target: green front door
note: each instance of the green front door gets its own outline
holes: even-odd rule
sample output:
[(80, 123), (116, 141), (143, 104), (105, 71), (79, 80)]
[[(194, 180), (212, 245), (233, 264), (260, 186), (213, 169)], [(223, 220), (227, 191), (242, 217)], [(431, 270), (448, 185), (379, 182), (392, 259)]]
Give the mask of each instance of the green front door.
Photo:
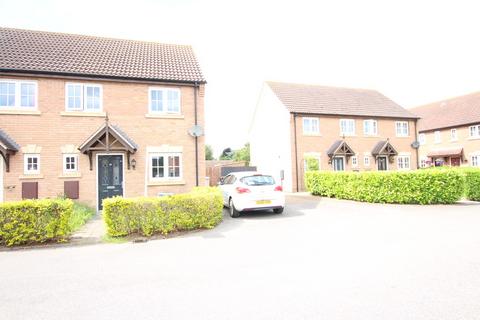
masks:
[(102, 210), (103, 206), (102, 203), (103, 199), (112, 197), (117, 196), (123, 196), (123, 159), (122, 155), (102, 155), (98, 157), (98, 209)]

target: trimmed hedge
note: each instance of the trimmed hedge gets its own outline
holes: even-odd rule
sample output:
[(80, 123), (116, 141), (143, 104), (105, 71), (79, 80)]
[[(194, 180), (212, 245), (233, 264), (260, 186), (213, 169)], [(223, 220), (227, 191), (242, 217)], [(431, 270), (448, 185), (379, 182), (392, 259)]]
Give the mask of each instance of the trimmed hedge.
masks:
[(70, 231), (69, 220), (72, 215), (74, 206), (73, 201), (66, 199), (44, 199), (42, 200), (26, 200), (14, 202), (8, 202), (0, 204), (0, 245), (5, 245), (9, 246), (33, 243), (42, 243), (51, 240), (63, 240), (69, 235)]
[(360, 173), (332, 172), (306, 172), (306, 183), (307, 189), (311, 194), (366, 202), (383, 203), (416, 204), (450, 204), (460, 200), (464, 193), (464, 174), (457, 170), (427, 170), (403, 172), (364, 172)]
[(221, 192), (218, 188), (203, 187), (196, 188), (190, 193), (161, 197), (154, 197), (126, 198), (116, 197), (104, 200), (103, 205), (103, 217), (107, 227), (107, 232), (109, 236), (124, 236), (138, 233), (147, 236), (157, 233), (166, 234), (176, 231), (206, 228), (213, 228), (221, 222), (223, 215), (223, 201)]
[(470, 168), (466, 169), (462, 169), (465, 175), (465, 197), (470, 200), (475, 201), (480, 201), (480, 169)]

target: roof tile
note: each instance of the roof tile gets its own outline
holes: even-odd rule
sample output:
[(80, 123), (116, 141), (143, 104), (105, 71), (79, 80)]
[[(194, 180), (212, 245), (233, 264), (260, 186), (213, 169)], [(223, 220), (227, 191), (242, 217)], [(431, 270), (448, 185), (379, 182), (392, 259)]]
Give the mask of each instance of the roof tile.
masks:
[(274, 82), (267, 82), (268, 85), (290, 112), (301, 113), (339, 115), (347, 115), (398, 118), (413, 118), (419, 118), (380, 93), (373, 90), (333, 87), (314, 85), (298, 84)]
[(85, 76), (91, 76), (181, 82), (197, 82), (204, 83), (205, 80), (191, 46), (166, 44), (138, 41), (59, 33), (6, 28), (0, 28), (0, 71), (35, 72), (45, 72), (59, 74), (69, 74)]

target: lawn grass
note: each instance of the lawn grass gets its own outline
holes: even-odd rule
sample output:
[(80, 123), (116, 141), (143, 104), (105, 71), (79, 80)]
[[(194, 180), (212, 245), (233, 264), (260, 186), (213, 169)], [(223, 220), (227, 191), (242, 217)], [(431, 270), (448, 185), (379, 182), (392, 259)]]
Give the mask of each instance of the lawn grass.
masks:
[(70, 218), (69, 223), (70, 230), (72, 233), (76, 231), (82, 227), (87, 221), (95, 215), (95, 210), (87, 205), (75, 202), (74, 204), (74, 208), (73, 213)]

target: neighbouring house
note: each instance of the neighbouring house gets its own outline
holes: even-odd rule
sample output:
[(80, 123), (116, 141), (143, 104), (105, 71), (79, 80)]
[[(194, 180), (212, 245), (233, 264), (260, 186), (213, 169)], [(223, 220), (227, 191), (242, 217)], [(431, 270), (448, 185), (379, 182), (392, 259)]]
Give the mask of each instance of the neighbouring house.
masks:
[(193, 186), (205, 184), (204, 138), (201, 133), (204, 122), (204, 100), (205, 80), (191, 46), (186, 46), (68, 34), (5, 28), (0, 29), (0, 201), (65, 196), (93, 205), (100, 209), (104, 198), (114, 196), (156, 196), (163, 193), (176, 193), (189, 191)]
[(409, 110), (422, 118), (418, 122), (418, 135), (420, 146), (419, 151), (420, 167), (425, 167), (446, 165), (451, 166), (480, 166), (480, 92), (470, 94), (413, 108)]
[(283, 181), (284, 191), (304, 191), (304, 172), (309, 169), (308, 163), (314, 161), (314, 169), (344, 171), (409, 170), (417, 168), (417, 159), (416, 124), (418, 117), (400, 106), (377, 91), (369, 90), (274, 82), (265, 82), (258, 101), (250, 129), (251, 165), (256, 166), (261, 171), (268, 172)]

